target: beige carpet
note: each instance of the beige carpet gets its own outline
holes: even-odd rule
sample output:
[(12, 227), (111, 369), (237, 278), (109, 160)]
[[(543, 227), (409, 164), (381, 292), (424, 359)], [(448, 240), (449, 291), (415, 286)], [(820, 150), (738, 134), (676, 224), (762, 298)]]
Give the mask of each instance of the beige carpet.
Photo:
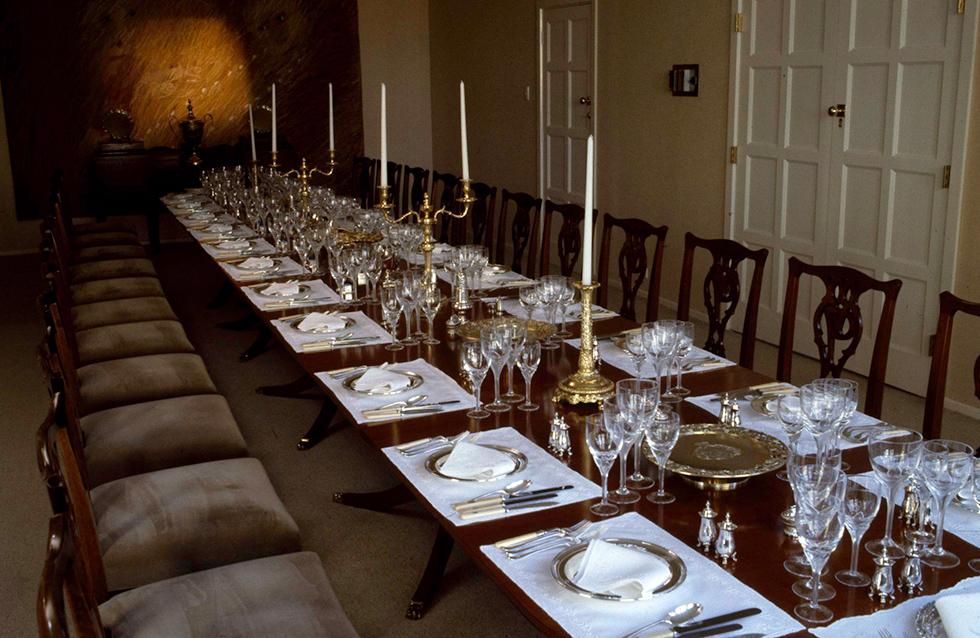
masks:
[[(309, 452), (296, 452), (294, 445), (318, 411), (318, 402), (264, 397), (254, 393), (255, 386), (291, 381), (300, 373), (288, 354), (275, 349), (246, 364), (238, 363), (237, 355), (249, 345), (253, 334), (217, 329), (218, 322), (243, 316), (247, 308), (234, 301), (217, 310), (205, 307), (221, 280), (215, 268), (193, 245), (165, 245), (156, 262), (170, 299), (218, 385), (233, 407), (252, 453), (265, 464), (283, 500), (300, 525), (306, 546), (318, 553), (348, 615), (362, 636), (523, 636), (537, 633), (491, 582), (479, 573), (459, 551), (452, 556), (438, 601), (422, 621), (404, 620), (404, 610), (427, 558), (437, 526), (416, 506), (407, 507), (397, 515), (376, 513), (337, 505), (330, 500), (335, 491), (381, 489), (394, 483), (378, 453), (351, 428), (343, 429)], [(21, 637), (35, 634), (34, 600), (43, 557), (48, 506), (37, 476), (33, 445), (34, 432), (45, 412), (46, 395), (34, 353), (40, 332), (33, 305), (38, 283), (36, 258), (0, 258), (0, 285), (6, 305), (0, 319), (0, 372), (4, 381), (0, 396), (0, 601), (0, 636)], [(885, 398), (885, 418), (912, 427), (921, 419), (923, 400), (889, 388)], [(947, 413), (944, 434), (980, 444), (980, 423)], [(761, 344), (756, 355), (760, 371), (775, 370), (775, 349)], [(816, 376), (815, 363), (798, 357), (793, 368), (797, 382)]]

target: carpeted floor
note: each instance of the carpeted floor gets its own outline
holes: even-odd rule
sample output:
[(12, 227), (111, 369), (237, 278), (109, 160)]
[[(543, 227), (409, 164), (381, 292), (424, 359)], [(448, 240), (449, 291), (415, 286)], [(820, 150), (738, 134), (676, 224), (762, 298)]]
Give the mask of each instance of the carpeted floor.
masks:
[[(235, 300), (213, 310), (206, 306), (222, 280), (215, 267), (191, 244), (166, 244), (155, 261), (167, 294), (218, 385), (232, 406), (253, 455), (264, 463), (281, 497), (300, 525), (306, 547), (318, 553), (344, 608), (362, 636), (536, 636), (536, 631), (495, 587), (459, 551), (453, 555), (437, 602), (422, 621), (406, 621), (404, 611), (427, 557), (437, 526), (414, 504), (395, 514), (376, 513), (333, 504), (331, 497), (335, 491), (381, 489), (395, 483), (380, 456), (355, 430), (346, 427), (309, 452), (296, 452), (294, 444), (318, 412), (319, 402), (266, 397), (255, 394), (255, 386), (291, 381), (301, 373), (288, 354), (276, 348), (245, 364), (237, 356), (251, 343), (252, 333), (221, 330), (216, 323), (245, 316), (247, 309)], [(34, 464), (33, 435), (45, 412), (47, 397), (34, 352), (40, 335), (33, 299), (39, 286), (37, 258), (33, 257), (0, 258), (0, 285), (6, 305), (0, 317), (0, 373), (4, 382), (0, 394), (0, 598), (0, 636), (19, 637), (35, 635), (34, 600), (42, 562), (49, 509)], [(890, 388), (885, 397), (885, 418), (910, 427), (921, 418), (923, 400)], [(947, 412), (944, 434), (975, 444), (980, 443), (979, 423)], [(775, 349), (760, 343), (756, 350), (759, 370), (775, 370)], [(793, 373), (799, 383), (816, 375), (815, 363), (797, 356)]]

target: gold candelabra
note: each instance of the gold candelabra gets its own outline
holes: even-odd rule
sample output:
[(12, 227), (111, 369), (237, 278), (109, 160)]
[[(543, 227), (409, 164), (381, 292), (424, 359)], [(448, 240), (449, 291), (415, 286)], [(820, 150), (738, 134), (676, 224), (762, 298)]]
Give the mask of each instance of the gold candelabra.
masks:
[(554, 402), (565, 401), (572, 404), (585, 403), (601, 404), (604, 399), (614, 396), (615, 387), (612, 381), (602, 376), (596, 368), (596, 344), (594, 340), (591, 312), (592, 295), (600, 284), (585, 284), (576, 281), (573, 285), (581, 291), (581, 343), (579, 351), (578, 370), (560, 382), (553, 396)]
[(251, 186), (253, 191), (255, 195), (258, 195), (260, 189), (259, 184), (260, 182), (259, 177), (260, 171), (258, 162), (254, 160), (250, 162), (250, 176)]
[(277, 172), (280, 167), (278, 160), (278, 152), (274, 149), (271, 153), (271, 159), (269, 167), (273, 173)]
[[(329, 177), (333, 174), (337, 164), (335, 160), (335, 150), (330, 150), (327, 165), (328, 169), (325, 171), (317, 167), (308, 167), (305, 157), (301, 159), (301, 164), (299, 169), (293, 169), (283, 174), (285, 176), (297, 176), (301, 184), (300, 193), (302, 212), (307, 215), (310, 211), (310, 195), (309, 180), (314, 174), (319, 174), (325, 177)], [(275, 153), (272, 160), (275, 161)]]
[(391, 215), (395, 205), (390, 199), (390, 187), (386, 185), (378, 186), (379, 200), (375, 207), (382, 212), (386, 220), (392, 223), (398, 223), (413, 216), (422, 225), (423, 239), (421, 246), (424, 261), (423, 270), (423, 279), (428, 282), (433, 281), (432, 260), (432, 252), (435, 246), (433, 238), (433, 228), (441, 215), (446, 215), (458, 219), (465, 218), (476, 199), (472, 194), (469, 179), (461, 179), (462, 191), (461, 196), (455, 200), (463, 206), (461, 211), (453, 211), (446, 208), (433, 209), (427, 193), (423, 195), (422, 205), (418, 211), (407, 211), (396, 218)]

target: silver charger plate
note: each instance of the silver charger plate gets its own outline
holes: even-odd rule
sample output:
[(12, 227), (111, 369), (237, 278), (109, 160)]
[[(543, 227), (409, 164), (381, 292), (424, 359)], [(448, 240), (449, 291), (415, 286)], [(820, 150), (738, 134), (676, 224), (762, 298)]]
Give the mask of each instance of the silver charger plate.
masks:
[(663, 561), (669, 569), (668, 577), (660, 585), (638, 597), (624, 597), (620, 595), (591, 591), (578, 586), (572, 580), (572, 568), (579, 564), (572, 560), (584, 553), (589, 543), (580, 543), (569, 547), (557, 555), (552, 562), (552, 575), (562, 586), (582, 596), (594, 599), (621, 602), (632, 602), (650, 599), (658, 595), (671, 591), (685, 581), (687, 572), (686, 565), (675, 553), (661, 546), (641, 540), (617, 538), (607, 538), (603, 541), (645, 552)]
[(243, 266), (243, 262), (235, 265), (239, 269), (248, 272), (262, 273), (265, 272), (275, 272), (282, 267), (282, 260), (280, 259), (272, 258), (273, 264), (271, 267), (256, 268)]
[(452, 448), (444, 448), (437, 451), (427, 458), (425, 464), (426, 470), (438, 477), (452, 481), (467, 482), (485, 482), (494, 481), (521, 471), (528, 465), (528, 458), (520, 451), (502, 446), (490, 444), (477, 444), (477, 445), (496, 450), (508, 455), (514, 464), (514, 468), (508, 472), (487, 478), (465, 478), (449, 475), (442, 472), (441, 468), (449, 454), (452, 452)]
[[(257, 290), (256, 291), (260, 296), (268, 298), (301, 300), (311, 294), (311, 287), (306, 284), (299, 284), (299, 292), (295, 295), (269, 294), (265, 294), (264, 292)], [(267, 284), (262, 286), (267, 287)]]
[(423, 379), (419, 374), (409, 371), (393, 370), (388, 371), (408, 377), (410, 382), (408, 386), (396, 390), (380, 391), (368, 391), (358, 390), (354, 388), (354, 383), (363, 376), (364, 371), (347, 378), (343, 383), (344, 387), (354, 393), (369, 396), (388, 396), (402, 393), (417, 388), (423, 384)]
[(299, 325), (306, 317), (297, 317), (286, 322), (289, 327), (302, 334), (328, 334), (342, 331), (350, 328), (356, 324), (355, 320), (346, 316), (337, 317), (345, 323), (342, 327), (335, 329), (322, 328), (310, 330), (303, 330), (299, 329)]
[(929, 602), (920, 609), (917, 613), (914, 622), (915, 629), (919, 638), (947, 638), (947, 634), (944, 628), (938, 611), (934, 602)]

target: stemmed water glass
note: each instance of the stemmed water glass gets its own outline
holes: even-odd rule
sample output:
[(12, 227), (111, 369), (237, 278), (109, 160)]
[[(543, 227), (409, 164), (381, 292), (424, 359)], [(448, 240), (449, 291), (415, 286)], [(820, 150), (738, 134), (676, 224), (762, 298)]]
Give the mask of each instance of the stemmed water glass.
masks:
[(558, 310), (560, 318), (560, 328), (554, 335), (562, 339), (571, 337), (573, 334), (566, 329), (567, 309), (571, 305), (575, 298), (575, 290), (570, 284), (569, 279), (564, 277), (560, 288), (557, 301)]
[(796, 606), (793, 611), (797, 617), (809, 623), (818, 624), (829, 622), (833, 617), (833, 612), (819, 602), (820, 574), (830, 556), (842, 539), (844, 530), (844, 493), (847, 483), (847, 476), (839, 469), (822, 470), (817, 466), (804, 466), (793, 470), (800, 473), (796, 479), (798, 496), (796, 520), (796, 530), (805, 555), (811, 566), (812, 578), (809, 601)]
[[(790, 485), (794, 496), (794, 504), (789, 508), (794, 522), (796, 519), (798, 504), (801, 498), (798, 488), (801, 477), (822, 475), (840, 468), (841, 454), (839, 449), (830, 454), (821, 455), (808, 451), (816, 447), (798, 437), (788, 448), (787, 465)], [(812, 576), (811, 565), (803, 552), (790, 555), (783, 563), (784, 569), (791, 574), (802, 578), (794, 583), (792, 591), (805, 600), (811, 596), (811, 580)], [(834, 598), (836, 593), (833, 587), (818, 580), (819, 589), (818, 600), (825, 601)]]
[(533, 285), (529, 285), (522, 287), (519, 291), (519, 303), (522, 308), (527, 314), (527, 322), (530, 323), (535, 309), (540, 305), (540, 301), (537, 288)]
[(423, 288), (420, 299), (421, 308), (426, 317), (428, 330), (428, 334), (422, 343), (429, 345), (437, 345), (442, 342), (434, 337), (434, 320), (442, 304), (443, 300), (440, 289), (435, 284), (431, 284)]
[(406, 337), (400, 342), (404, 345), (417, 345), (420, 341), (413, 336), (411, 319), (414, 311), (419, 301), (419, 280), (414, 271), (409, 270), (404, 272), (400, 284), (397, 289), (399, 302), (406, 320)]
[(622, 419), (623, 435), (623, 445), (620, 452), (620, 485), (611, 497), (614, 502), (622, 504), (634, 503), (640, 499), (639, 494), (628, 488), (645, 489), (652, 486), (652, 481), (646, 485), (633, 485), (632, 480), (639, 474), (641, 478), (650, 480), (639, 473), (639, 454), (634, 457), (634, 474), (627, 480), (626, 467), (630, 449), (635, 445), (638, 453), (640, 447), (637, 443), (643, 432), (655, 415), (659, 404), (659, 385), (656, 380), (636, 379), (624, 379), (616, 382), (616, 402)]
[(515, 392), (513, 383), (514, 373), (514, 369), (520, 352), (528, 336), (527, 327), (510, 324), (505, 326), (511, 341), (511, 346), (508, 358), (506, 363), (508, 375), (508, 391), (502, 395), (503, 400), (509, 403), (519, 403), (525, 398), (520, 394)]
[(974, 448), (958, 441), (938, 439), (927, 441), (922, 444), (920, 471), (928, 489), (939, 509), (934, 544), (922, 553), (922, 562), (934, 568), (949, 569), (958, 566), (961, 560), (953, 553), (943, 547), (943, 531), (945, 514), (950, 501), (967, 483), (972, 477)]
[(694, 329), (694, 324), (689, 321), (677, 321), (674, 328), (676, 337), (676, 345), (673, 351), (673, 355), (674, 361), (677, 367), (677, 384), (672, 388), (671, 393), (675, 396), (683, 397), (690, 394), (690, 390), (683, 386), (682, 380), (683, 374), (683, 360), (691, 351), (693, 347)]
[(384, 322), (388, 331), (392, 334), (393, 341), (385, 346), (385, 349), (389, 351), (396, 351), (404, 349), (405, 346), (397, 338), (398, 320), (402, 308), (398, 292), (400, 285), (400, 281), (391, 281), (381, 286), (381, 306)]
[(488, 371), (490, 362), (483, 349), (481, 342), (473, 341), (467, 341), (462, 344), (462, 367), (468, 376), (473, 392), (476, 407), (465, 414), (469, 417), (475, 419), (481, 419), (489, 417), (491, 413), (482, 408), (481, 397), (481, 388)]
[(886, 500), (886, 519), (885, 536), (881, 539), (870, 541), (864, 545), (871, 554), (892, 559), (900, 559), (906, 554), (901, 546), (893, 540), (892, 534), (895, 504), (902, 486), (919, 464), (922, 445), (922, 435), (918, 432), (894, 429), (889, 427), (872, 433), (868, 441), (869, 456), (876, 478), (883, 487)]
[(852, 540), (851, 559), (849, 569), (836, 572), (835, 577), (838, 582), (848, 587), (863, 587), (871, 584), (871, 578), (858, 570), (858, 560), (860, 552), (860, 541), (876, 516), (880, 506), (880, 498), (876, 492), (852, 481), (847, 484), (844, 500), (844, 524)]
[(525, 381), (525, 401), (517, 406), (520, 411), (534, 411), (539, 409), (539, 406), (531, 401), (531, 381), (540, 363), (541, 349), (540, 341), (536, 340), (525, 340), (524, 344), (519, 353), (517, 359), (517, 365)]
[[(537, 293), (540, 304), (547, 314), (550, 323), (554, 324), (556, 321), (556, 313), (564, 284), (565, 278), (557, 275), (548, 275), (539, 279), (536, 284)], [(542, 344), (542, 348), (547, 349), (556, 349), (560, 347), (560, 340), (552, 333)]]
[[(804, 429), (799, 394), (798, 390), (777, 397), (774, 411), (776, 419), (787, 436), (790, 447), (795, 448), (797, 442)], [(788, 480), (787, 470), (783, 469), (776, 474), (777, 478), (784, 481)]]
[(647, 350), (642, 331), (633, 331), (627, 333), (624, 339), (624, 347), (636, 368), (636, 378), (642, 378), (642, 368), (647, 356)]
[(585, 419), (587, 445), (600, 472), (602, 479), (602, 501), (589, 506), (590, 512), (597, 516), (606, 517), (614, 515), (620, 511), (618, 507), (610, 503), (608, 497), (608, 474), (623, 443), (623, 433), (617, 415), (602, 413), (587, 415)]
[[(975, 458), (973, 463), (972, 488), (972, 495), (974, 512), (980, 512), (980, 458)], [(974, 571), (980, 573), (980, 558), (975, 558), (968, 561), (968, 566)]]
[[(673, 328), (673, 323), (665, 320), (659, 320), (654, 322), (644, 323), (641, 329), (644, 342), (656, 368), (656, 376), (662, 380), (664, 376), (664, 365), (669, 359), (676, 345), (676, 332)], [(668, 394), (668, 390), (662, 386), (663, 394)], [(669, 388), (669, 370), (667, 376), (667, 388)]]
[(510, 406), (501, 400), (500, 387), (500, 379), (501, 373), (510, 355), (511, 342), (505, 325), (488, 327), (481, 331), (481, 343), (485, 354), (489, 359), (494, 378), (494, 399), (490, 404), (486, 405), (486, 409), (492, 412), (504, 412), (509, 410)]
[(827, 383), (828, 379), (818, 379), (800, 388), (800, 404), (804, 419), (804, 427), (813, 435), (816, 442), (818, 454), (824, 454), (834, 442), (835, 431), (844, 409), (844, 401), (833, 385)]
[(662, 505), (671, 503), (676, 500), (673, 495), (665, 491), (665, 476), (666, 464), (674, 447), (678, 441), (680, 426), (680, 417), (678, 413), (662, 406), (657, 412), (652, 422), (644, 432), (646, 441), (650, 447), (659, 469), (659, 479), (657, 491), (648, 495), (646, 499), (653, 503)]
[[(825, 384), (838, 394), (839, 399), (842, 403), (841, 408), (841, 414), (834, 427), (835, 444), (839, 445), (842, 429), (848, 425), (857, 407), (858, 388), (858, 384), (854, 381), (848, 379), (832, 378), (822, 380)], [(847, 472), (850, 468), (848, 463), (843, 462), (841, 469)]]

